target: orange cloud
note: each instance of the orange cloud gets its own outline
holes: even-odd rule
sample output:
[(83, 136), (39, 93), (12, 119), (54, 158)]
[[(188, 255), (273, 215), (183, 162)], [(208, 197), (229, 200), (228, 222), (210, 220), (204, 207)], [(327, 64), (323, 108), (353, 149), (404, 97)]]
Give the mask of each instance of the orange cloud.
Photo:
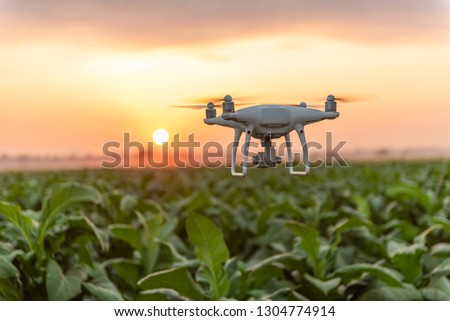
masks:
[(198, 0), (182, 1), (174, 0), (158, 1), (154, 0), (128, 1), (123, 0), (109, 1), (96, 0), (88, 1), (79, 1), (25, 0), (19, 1), (7, 0), (0, 3), (0, 38), (3, 43), (10, 42), (35, 41), (45, 39), (82, 43), (89, 45), (105, 45), (133, 49), (188, 45), (194, 43), (206, 43), (257, 36), (314, 34), (336, 38), (370, 42), (415, 41), (438, 41), (447, 36), (447, 31), (450, 24), (448, 17), (448, 4), (443, 0), (385, 0), (375, 1), (343, 0), (334, 2), (323, 0), (254, 0), (240, 1)]

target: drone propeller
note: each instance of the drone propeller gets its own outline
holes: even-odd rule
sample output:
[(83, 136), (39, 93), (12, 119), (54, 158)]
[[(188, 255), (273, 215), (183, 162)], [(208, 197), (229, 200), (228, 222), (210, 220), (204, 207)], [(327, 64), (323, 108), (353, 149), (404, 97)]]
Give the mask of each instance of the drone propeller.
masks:
[[(216, 104), (208, 103), (209, 104), (187, 105), (173, 105), (168, 107), (180, 108), (193, 109), (199, 110), (201, 109), (205, 109), (207, 108), (211, 106), (212, 109), (212, 107), (218, 107), (221, 105)], [(211, 104), (212, 104), (212, 106), (210, 105)]]
[(345, 103), (349, 103), (361, 101), (366, 100), (363, 98), (357, 97), (341, 96), (339, 97), (335, 97), (335, 100), (338, 101)]
[(255, 99), (254, 97), (245, 96), (233, 97), (226, 95), (227, 96), (220, 97), (214, 96), (216, 97), (204, 97), (199, 99), (195, 99), (195, 101), (211, 101), (216, 103), (221, 102), (223, 102), (229, 99), (236, 103), (241, 104), (252, 104)]
[[(333, 96), (335, 101), (338, 101), (344, 103), (349, 103), (365, 101), (369, 100), (371, 98), (359, 96), (338, 96), (330, 95)], [(323, 101), (323, 97), (319, 98), (316, 98), (312, 101)], [(327, 99), (326, 97), (325, 101)]]

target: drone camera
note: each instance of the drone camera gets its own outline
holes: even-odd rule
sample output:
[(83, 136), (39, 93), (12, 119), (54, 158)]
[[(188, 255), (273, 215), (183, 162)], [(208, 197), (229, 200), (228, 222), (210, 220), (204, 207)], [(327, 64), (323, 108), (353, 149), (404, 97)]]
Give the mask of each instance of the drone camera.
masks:
[(274, 147), (270, 147), (270, 151), (269, 153), (265, 152), (258, 152), (258, 154), (254, 156), (253, 157), (253, 164), (258, 166), (256, 167), (260, 168), (263, 168), (276, 167), (276, 165), (281, 163), (282, 161), (281, 157), (275, 156), (275, 152)]
[(261, 142), (262, 147), (264, 147), (264, 152), (258, 152), (258, 154), (254, 156), (253, 157), (253, 164), (258, 166), (256, 167), (261, 168), (277, 167), (276, 166), (276, 165), (281, 163), (282, 161), (281, 157), (276, 156), (275, 152), (275, 148), (272, 146), (272, 142), (271, 141), (270, 136), (265, 136)]

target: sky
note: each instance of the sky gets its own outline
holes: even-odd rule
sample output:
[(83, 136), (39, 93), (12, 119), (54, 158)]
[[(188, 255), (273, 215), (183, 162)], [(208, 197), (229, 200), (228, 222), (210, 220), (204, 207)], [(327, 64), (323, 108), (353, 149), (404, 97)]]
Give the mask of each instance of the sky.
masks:
[(194, 132), (198, 140), (228, 143), (233, 137), (232, 129), (203, 125), (204, 111), (171, 108), (167, 106), (196, 102), (201, 97), (230, 95), (248, 97), (261, 103), (298, 103), (302, 101), (318, 103), (328, 95), (360, 97), (361, 101), (339, 106), (340, 118), (306, 127), (307, 140), (323, 142), (327, 131), (333, 133), (333, 139), (347, 141), (346, 150), (371, 149), (416, 149), (425, 148), (450, 149), (450, 97), (450, 0), (382, 0), (378, 1), (344, 0), (249, 0), (245, 1), (193, 0), (116, 0), (102, 1), (0, 0), (0, 154), (17, 155), (67, 155), (100, 154), (104, 144), (110, 141), (123, 142), (123, 133), (130, 133), (131, 138), (144, 144), (149, 141), (157, 128), (166, 128), (172, 136), (178, 132), (182, 138)]

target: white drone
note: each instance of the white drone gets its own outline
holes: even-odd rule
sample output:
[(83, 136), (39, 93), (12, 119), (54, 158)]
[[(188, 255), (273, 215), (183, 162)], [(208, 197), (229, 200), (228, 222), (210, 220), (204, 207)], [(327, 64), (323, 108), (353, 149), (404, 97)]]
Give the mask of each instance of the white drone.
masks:
[[(223, 114), (216, 117), (216, 107), (219, 106), (210, 101), (206, 106), (206, 117), (203, 121), (209, 125), (217, 125), (234, 128), (235, 132), (232, 151), (232, 161), (231, 172), (233, 176), (243, 177), (247, 174), (248, 162), (248, 156), (251, 138), (253, 137), (261, 140), (261, 144), (264, 148), (264, 152), (260, 152), (253, 157), (253, 164), (261, 168), (274, 167), (281, 162), (281, 157), (277, 157), (271, 141), (272, 138), (279, 138), (284, 136), (288, 154), (288, 167), (291, 175), (304, 176), (309, 174), (310, 168), (307, 145), (305, 137), (304, 128), (306, 125), (328, 119), (336, 119), (340, 114), (336, 111), (337, 105), (336, 98), (332, 95), (328, 95), (325, 105), (324, 111), (309, 108), (304, 102), (297, 105), (285, 104), (263, 104), (235, 110), (235, 103), (230, 95), (226, 95), (223, 99), (218, 99), (215, 101), (222, 101)], [(294, 164), (290, 134), (294, 129), (297, 133), (301, 141), (303, 152), (303, 162), (305, 167), (304, 171), (298, 171), (294, 170)], [(236, 158), (240, 137), (245, 132), (245, 139), (242, 172), (236, 172)], [(196, 105), (192, 106), (177, 106), (177, 107), (200, 108), (205, 108), (205, 105)]]

